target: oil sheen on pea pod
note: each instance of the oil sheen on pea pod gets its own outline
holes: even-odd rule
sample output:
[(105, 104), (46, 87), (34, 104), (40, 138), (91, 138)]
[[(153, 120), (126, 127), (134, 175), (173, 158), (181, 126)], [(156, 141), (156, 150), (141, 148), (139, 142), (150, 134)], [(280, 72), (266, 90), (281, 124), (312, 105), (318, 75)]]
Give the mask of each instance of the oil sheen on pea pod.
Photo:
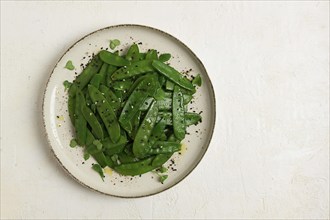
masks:
[(158, 109), (156, 102), (153, 102), (148, 111), (139, 128), (135, 137), (133, 144), (133, 152), (136, 157), (141, 158), (145, 157), (151, 147), (149, 143), (149, 138), (153, 129), (157, 119)]

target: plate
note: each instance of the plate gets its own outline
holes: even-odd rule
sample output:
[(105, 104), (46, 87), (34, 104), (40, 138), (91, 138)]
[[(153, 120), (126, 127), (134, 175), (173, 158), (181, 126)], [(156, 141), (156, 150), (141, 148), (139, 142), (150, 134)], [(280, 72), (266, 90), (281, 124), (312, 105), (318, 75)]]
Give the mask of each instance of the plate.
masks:
[[(154, 195), (172, 187), (185, 178), (199, 163), (207, 150), (212, 136), (215, 123), (215, 97), (212, 85), (205, 68), (202, 63), (194, 53), (183, 43), (171, 35), (155, 28), (139, 25), (118, 25), (104, 28), (96, 31), (85, 36), (69, 48), (56, 64), (50, 76), (45, 89), (43, 104), (43, 117), (46, 134), (53, 153), (63, 168), (76, 180), (83, 185), (98, 192), (109, 195), (128, 198)], [(67, 94), (62, 83), (66, 80), (72, 81), (81, 72), (83, 67), (92, 55), (103, 49), (109, 48), (110, 39), (120, 39), (121, 45), (117, 49), (123, 54), (132, 43), (138, 43), (141, 52), (152, 48), (157, 50), (161, 53), (172, 53), (171, 66), (190, 75), (201, 75), (203, 82), (202, 86), (198, 88), (193, 103), (189, 104), (188, 111), (201, 112), (203, 122), (192, 126), (187, 129), (188, 134), (183, 142), (181, 153), (176, 153), (164, 166), (169, 167), (168, 178), (162, 185), (159, 181), (157, 174), (153, 172), (133, 177), (120, 175), (108, 168), (105, 169), (104, 183), (97, 173), (91, 169), (94, 158), (84, 161), (83, 156), (83, 148), (79, 147), (73, 148), (69, 146), (70, 141), (74, 136), (74, 129), (69, 119), (67, 104)], [(63, 68), (70, 59), (76, 68), (72, 71)]]

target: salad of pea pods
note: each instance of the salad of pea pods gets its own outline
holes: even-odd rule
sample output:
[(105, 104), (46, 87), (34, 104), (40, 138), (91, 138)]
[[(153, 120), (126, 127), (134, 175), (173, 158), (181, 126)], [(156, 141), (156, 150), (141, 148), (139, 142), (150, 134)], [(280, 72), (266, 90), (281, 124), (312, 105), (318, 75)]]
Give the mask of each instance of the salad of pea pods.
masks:
[[(96, 161), (92, 168), (104, 177), (102, 169), (108, 166), (121, 175), (135, 176), (155, 170), (165, 172), (166, 168), (162, 167), (171, 157), (175, 153), (181, 150), (181, 142), (185, 137), (187, 127), (200, 122), (202, 118), (199, 114), (187, 111), (187, 105), (193, 98), (197, 86), (201, 86), (201, 78), (198, 74), (192, 81), (166, 63), (171, 58), (171, 54), (162, 54), (158, 56), (158, 52), (154, 49), (149, 50), (145, 53), (140, 51), (137, 44), (132, 44), (125, 55), (121, 55), (117, 52), (110, 52), (106, 50), (102, 50), (94, 56), (83, 70), (72, 83), (64, 82), (68, 90), (68, 109), (70, 118), (75, 130), (75, 137), (70, 144), (72, 148), (77, 144), (84, 147), (85, 152), (84, 157), (86, 161), (91, 155)], [(161, 182), (166, 179), (167, 175), (161, 176)]]

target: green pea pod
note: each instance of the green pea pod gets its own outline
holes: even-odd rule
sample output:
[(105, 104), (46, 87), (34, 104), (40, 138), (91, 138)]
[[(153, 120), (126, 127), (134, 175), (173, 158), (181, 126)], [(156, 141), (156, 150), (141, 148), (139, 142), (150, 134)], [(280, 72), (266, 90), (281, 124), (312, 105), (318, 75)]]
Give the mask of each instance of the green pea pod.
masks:
[(86, 142), (87, 130), (87, 122), (83, 115), (83, 114), (81, 110), (83, 105), (85, 105), (85, 100), (83, 95), (80, 89), (77, 89), (76, 95), (75, 114), (75, 122), (76, 138), (77, 142), (80, 146), (84, 146)]
[(120, 174), (125, 175), (134, 176), (143, 174), (153, 170), (155, 167), (151, 165), (151, 164), (154, 159), (154, 157), (150, 157), (143, 160), (137, 162), (124, 164), (119, 165), (114, 167), (114, 170)]
[(101, 76), (101, 84), (106, 85), (107, 85), (107, 79), (106, 81), (107, 77), (107, 73), (109, 66), (109, 65), (110, 64), (104, 63), (103, 64), (99, 72), (99, 73)]
[(195, 89), (195, 88), (190, 81), (186, 78), (179, 72), (173, 68), (168, 65), (165, 64), (160, 61), (156, 60), (153, 60), (152, 62), (152, 66), (160, 73), (167, 77), (169, 79), (176, 84), (184, 88), (193, 92), (197, 91)]
[(103, 140), (101, 142), (105, 150), (111, 149), (119, 147), (123, 145), (125, 146), (128, 142), (126, 135), (123, 134), (125, 133), (122, 133), (118, 142), (114, 143), (111, 139), (107, 138), (106, 138)]
[(122, 81), (116, 81), (112, 83), (112, 88), (117, 89), (115, 90), (128, 91), (130, 89), (133, 83), (133, 81), (128, 79), (126, 81), (125, 79)]
[(185, 115), (184, 107), (183, 102), (183, 95), (179, 87), (176, 85), (174, 88), (172, 106), (173, 126), (175, 136), (180, 140), (184, 139), (185, 135), (185, 132), (186, 128), (184, 115)]
[(113, 142), (117, 142), (120, 138), (120, 127), (115, 114), (114, 110), (107, 100), (106, 99), (98, 89), (91, 85), (89, 85), (88, 88), (89, 94), (93, 102), (96, 103), (97, 110), (103, 121), (110, 137)]
[(112, 74), (117, 70), (117, 67), (112, 65), (108, 65), (108, 68), (106, 74), (106, 81), (105, 85), (109, 87), (111, 87), (113, 80), (111, 78)]
[(144, 60), (146, 59), (146, 53), (139, 53), (139, 59), (137, 60), (141, 60), (139, 61)]
[(160, 85), (162, 86), (166, 85), (166, 79), (163, 75), (159, 75), (158, 77)]
[(175, 85), (172, 81), (168, 80), (167, 79), (166, 83), (165, 87), (166, 85), (166, 90), (173, 91), (174, 87), (174, 85)]
[(103, 139), (104, 138), (103, 131), (101, 125), (92, 111), (85, 105), (83, 105), (81, 111), (86, 120), (91, 127), (92, 129), (93, 134), (99, 139)]
[(119, 161), (123, 164), (128, 163), (133, 163), (139, 161), (139, 159), (133, 156), (129, 155), (128, 155), (124, 152), (122, 152), (118, 154)]
[(120, 104), (121, 104), (119, 99), (118, 99), (116, 95), (112, 90), (105, 86), (101, 85), (100, 87), (100, 91), (104, 94), (104, 96), (109, 103), (113, 108), (116, 113), (120, 108)]
[[(190, 104), (188, 103), (192, 100), (193, 96), (192, 94), (183, 94), (184, 104), (185, 105)], [(171, 92), (165, 92), (164, 97), (167, 98), (171, 98), (172, 100), (173, 93)]]
[(107, 166), (106, 158), (104, 154), (101, 150), (97, 149), (97, 147), (93, 144), (91, 144), (87, 146), (86, 149), (89, 154), (92, 155), (92, 156), (101, 167), (104, 168), (106, 166)]
[(101, 81), (102, 83), (103, 77), (101, 74), (95, 74), (91, 80), (90, 83), (92, 85), (96, 88), (99, 88)]
[(153, 102), (139, 128), (134, 140), (133, 145), (133, 152), (136, 157), (141, 158), (145, 156), (149, 150), (150, 149), (149, 140), (150, 135), (155, 124), (157, 119), (158, 109), (156, 102)]
[(167, 153), (165, 154), (159, 154), (155, 156), (154, 160), (153, 160), (151, 165), (156, 168), (161, 166), (169, 160), (173, 154), (174, 153)]
[(145, 73), (149, 72), (154, 71), (154, 67), (152, 65), (152, 60), (142, 60), (123, 67), (114, 72), (112, 76), (111, 75), (112, 80), (120, 80), (128, 78), (139, 75)]
[(136, 88), (140, 83), (141, 81), (148, 77), (152, 76), (152, 73), (149, 73), (145, 75), (137, 78), (131, 86), (127, 93), (127, 96), (130, 96), (131, 94)]
[(148, 77), (141, 81), (140, 83), (128, 98), (123, 108), (119, 118), (119, 121), (121, 125), (126, 131), (130, 132), (132, 131), (132, 127), (131, 120), (134, 116), (139, 110), (139, 109), (143, 104), (146, 99), (150, 93), (154, 92), (156, 88), (155, 85), (155, 78), (153, 77)]
[(151, 135), (149, 139), (149, 144), (152, 146), (154, 146), (155, 142), (161, 138), (164, 133), (165, 127), (166, 127), (166, 123), (165, 120), (160, 120), (154, 127), (152, 131)]
[[(78, 75), (74, 82), (78, 88), (82, 90), (90, 81), (95, 74), (99, 71), (103, 63), (98, 56), (94, 56), (94, 57), (91, 61), (82, 72), (80, 75)], [(76, 91), (72, 90), (73, 95), (76, 93), (74, 92)]]
[(93, 143), (93, 142), (95, 139), (93, 135), (89, 129), (87, 129), (86, 142), (86, 146), (88, 146)]
[(153, 148), (149, 149), (148, 154), (152, 155), (153, 154), (158, 154), (173, 153), (181, 150), (181, 144), (176, 142), (161, 141), (157, 141), (152, 147)]
[(125, 60), (132, 61), (138, 61), (140, 56), (139, 51), (138, 45), (136, 44), (132, 44), (128, 50), (125, 58), (127, 59)]
[[(202, 117), (198, 114), (196, 113), (186, 112), (184, 116), (185, 120), (185, 124), (187, 127), (192, 125), (195, 124), (195, 125), (202, 121)], [(159, 114), (157, 120), (164, 120), (165, 124), (168, 125), (173, 125), (172, 120), (173, 117), (171, 112), (162, 112), (162, 114)]]
[(101, 50), (103, 51), (100, 51), (99, 56), (102, 61), (108, 64), (121, 67), (122, 66), (126, 66), (130, 64), (130, 62), (124, 58), (120, 56), (105, 50)]
[(158, 59), (157, 50), (152, 49), (148, 51), (145, 58), (146, 60), (151, 59), (149, 60)]
[(132, 132), (129, 132), (130, 137), (133, 139), (134, 139), (138, 130), (140, 123), (141, 115), (141, 111), (138, 111), (134, 117), (133, 116), (132, 123)]

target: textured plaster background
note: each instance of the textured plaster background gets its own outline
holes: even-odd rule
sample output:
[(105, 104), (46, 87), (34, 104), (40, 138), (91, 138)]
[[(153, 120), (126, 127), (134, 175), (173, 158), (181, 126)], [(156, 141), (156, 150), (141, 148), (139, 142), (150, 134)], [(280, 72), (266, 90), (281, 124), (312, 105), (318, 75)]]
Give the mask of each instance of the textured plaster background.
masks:
[[(117, 219), (142, 218), (261, 218), (291, 218), (320, 219), (329, 217), (329, 2), (196, 2), (55, 2), (2, 2), (1, 7), (1, 218), (29, 219), (72, 218), (113, 218)], [(217, 122), (213, 140), (205, 157), (192, 174), (177, 186), (159, 195), (140, 199), (121, 199), (105, 196), (84, 188), (69, 177), (60, 167), (51, 154), (43, 133), (41, 114), (41, 101), (45, 83), (55, 63), (69, 46), (84, 35), (99, 28), (123, 23), (134, 23), (148, 25), (169, 32), (187, 44), (203, 61), (213, 82), (217, 100)]]

